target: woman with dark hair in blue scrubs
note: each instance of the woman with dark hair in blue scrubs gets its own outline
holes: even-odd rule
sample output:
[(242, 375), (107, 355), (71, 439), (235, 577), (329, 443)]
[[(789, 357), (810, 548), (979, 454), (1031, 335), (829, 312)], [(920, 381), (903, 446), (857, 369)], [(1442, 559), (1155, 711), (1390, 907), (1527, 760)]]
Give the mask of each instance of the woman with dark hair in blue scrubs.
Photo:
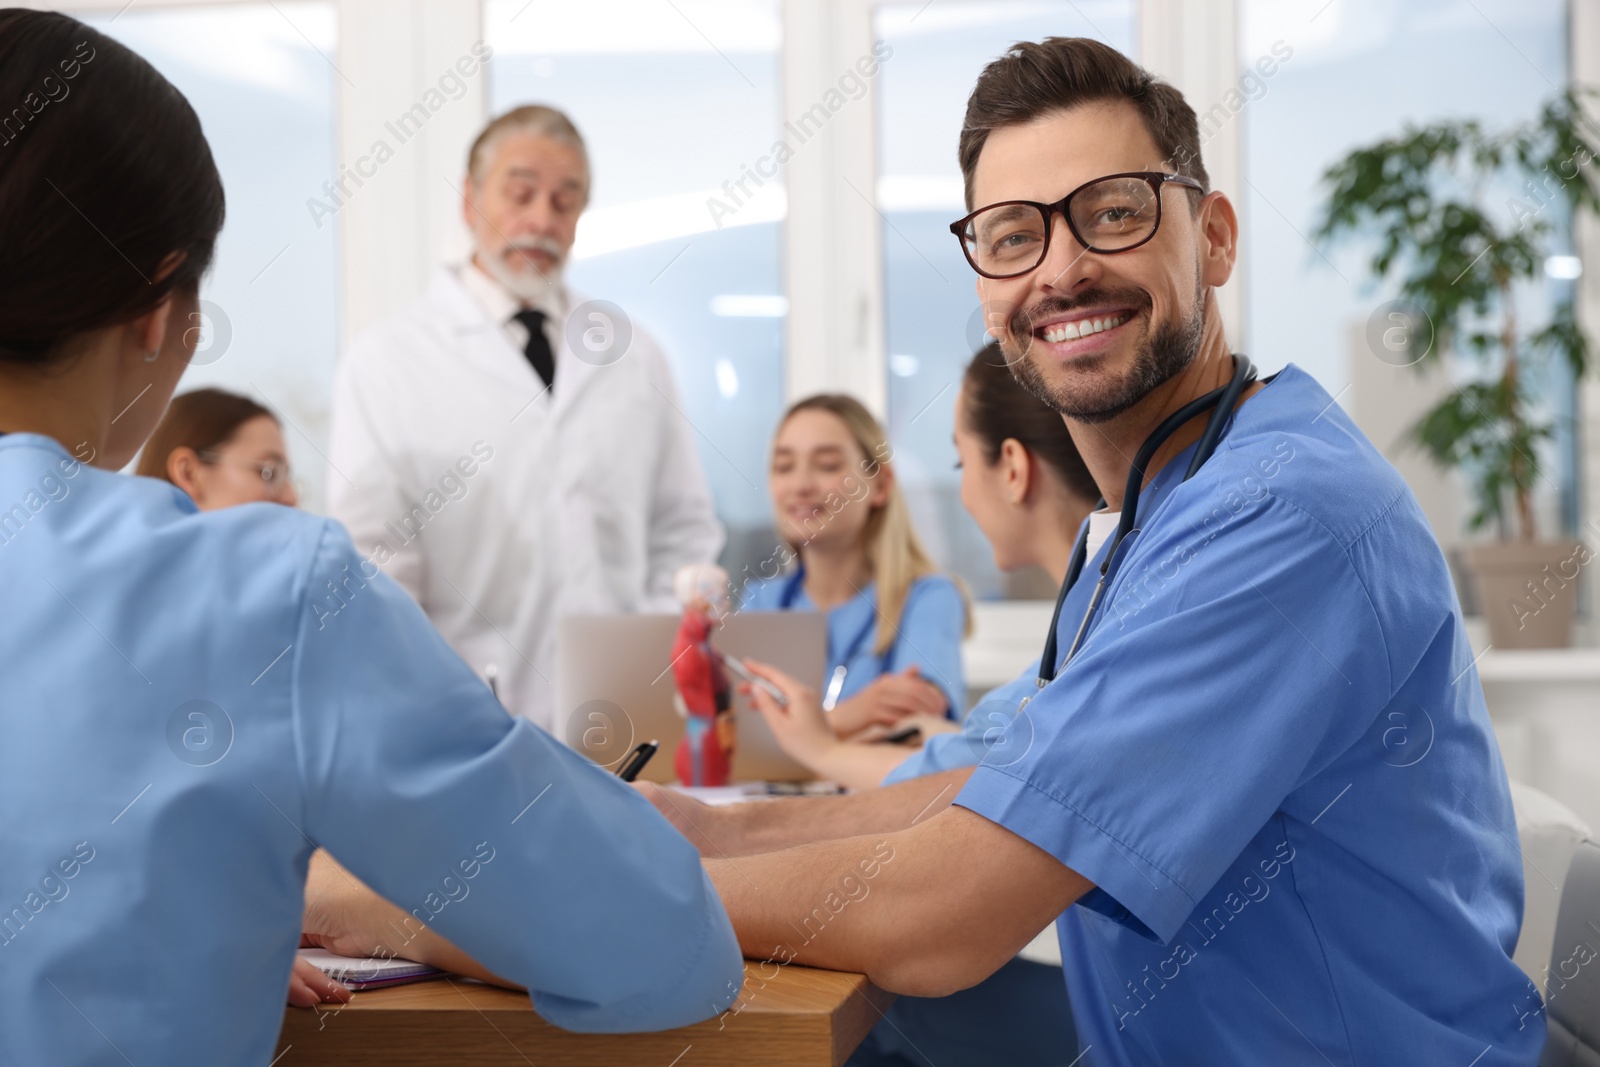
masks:
[[(954, 580), (940, 573), (922, 547), (895, 477), (890, 448), (880, 423), (857, 400), (844, 395), (822, 394), (797, 402), (785, 414), (774, 440), (768, 481), (783, 547), (763, 568), (772, 572), (742, 585), (742, 610), (823, 611), (828, 615), (828, 663), (821, 690), (832, 728), (839, 737), (867, 739), (890, 731), (907, 716), (954, 717), (966, 703), (960, 644), (970, 625), (966, 595)], [(778, 573), (790, 561), (794, 568)]]
[[(997, 567), (1005, 573), (1038, 566), (1058, 584), (1066, 572), (1079, 528), (1098, 500), (1098, 491), (1060, 417), (1017, 384), (997, 346), (989, 345), (970, 362), (957, 395), (953, 435), (961, 470), (960, 499), (989, 542)], [(824, 718), (811, 718), (801, 706), (792, 714), (767, 717), (783, 749), (821, 776), (854, 789), (865, 789), (935, 771), (976, 763), (984, 751), (986, 735), (997, 736), (1025, 691), (1012, 692), (1014, 683), (989, 693), (965, 716), (961, 728), (936, 733), (924, 722), (926, 737), (920, 749), (910, 752), (899, 746), (854, 744), (839, 737)]]
[[(997, 345), (989, 345), (969, 363), (956, 402), (954, 440), (961, 464), (961, 501), (989, 541), (997, 565), (1003, 572), (1039, 565), (1058, 583), (1066, 572), (1079, 529), (1100, 495), (1060, 416), (1016, 383)], [(1016, 1067), (1064, 1065), (1078, 1055), (1053, 929), (987, 979), (968, 990), (941, 998), (900, 997), (848, 1061), (849, 1067), (974, 1067), (1002, 1063)], [(801, 702), (765, 717), (784, 749), (821, 775), (861, 790), (978, 762), (1032, 690), (1037, 661), (1017, 680), (989, 693), (966, 716), (960, 730), (933, 734), (913, 753), (896, 746), (855, 744), (838, 738), (815, 707)]]
[(658, 1030), (706, 1019), (730, 1003), (742, 979), (741, 951), (695, 851), (635, 790), (503, 709), (403, 592), (330, 521), (268, 502), (203, 512), (172, 483), (120, 474), (158, 422), (193, 351), (199, 288), (225, 217), (222, 184), (194, 110), (148, 63), (115, 41), (60, 13), (0, 10), (0, 102), (20, 104), (0, 135), (0, 669), (5, 684), (0, 771), (0, 1038), (7, 1063), (268, 1064), (282, 1024), (281, 1005), (301, 935), (307, 862), (318, 845), (410, 915), (397, 953), (525, 986), (540, 1014), (569, 1030)]

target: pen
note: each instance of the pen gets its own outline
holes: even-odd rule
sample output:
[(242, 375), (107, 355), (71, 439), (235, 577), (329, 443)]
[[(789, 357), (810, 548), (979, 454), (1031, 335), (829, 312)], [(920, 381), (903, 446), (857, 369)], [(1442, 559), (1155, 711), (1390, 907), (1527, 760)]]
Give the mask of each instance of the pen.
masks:
[(497, 702), (499, 702), (498, 687), (497, 688), (498, 669), (496, 664), (490, 663), (485, 666), (484, 673), (486, 682)]
[(762, 688), (780, 707), (787, 708), (789, 699), (777, 686), (766, 679), (756, 676), (739, 660), (717, 649), (713, 649), (724, 664), (728, 667), (744, 681)]
[(658, 749), (660, 743), (655, 740), (639, 743), (617, 773), (618, 777), (625, 782), (633, 782)]

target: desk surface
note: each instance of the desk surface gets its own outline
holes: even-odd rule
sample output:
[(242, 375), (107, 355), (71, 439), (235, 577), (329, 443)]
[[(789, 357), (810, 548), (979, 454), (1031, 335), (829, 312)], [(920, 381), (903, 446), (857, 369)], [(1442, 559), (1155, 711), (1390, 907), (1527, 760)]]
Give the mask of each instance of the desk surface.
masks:
[(707, 1067), (772, 1064), (840, 1067), (894, 999), (859, 975), (746, 961), (744, 990), (728, 1013), (693, 1026), (654, 1033), (619, 1035), (576, 1034), (551, 1026), (534, 1013), (526, 995), (453, 977), (355, 994), (351, 1004), (310, 1010), (288, 1008), (274, 1067), (406, 1067), (446, 1063), (487, 1067), (596, 1067), (619, 1064), (643, 1064), (658, 1067)]

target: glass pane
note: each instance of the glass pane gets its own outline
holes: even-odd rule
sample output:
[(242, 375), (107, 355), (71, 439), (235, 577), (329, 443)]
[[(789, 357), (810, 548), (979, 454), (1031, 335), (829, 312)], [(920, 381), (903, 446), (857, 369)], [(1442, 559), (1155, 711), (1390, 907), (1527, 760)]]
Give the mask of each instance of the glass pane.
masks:
[(307, 208), (307, 198), (322, 196), (322, 184), (336, 175), (333, 115), (335, 96), (335, 12), (331, 2), (277, 2), (140, 10), (78, 17), (144, 56), (186, 96), (198, 114), (224, 182), (228, 213), (211, 273), (202, 284), (205, 335), (178, 391), (211, 386), (249, 395), (282, 417), (292, 464), (304, 488), (302, 506), (322, 511), (327, 433), (338, 338), (336, 226), (316, 223)]
[(566, 279), (577, 291), (614, 302), (659, 342), (670, 360), (730, 542), (722, 563), (735, 575), (770, 555), (774, 541), (766, 479), (766, 450), (783, 405), (784, 300), (780, 271), (780, 231), (786, 203), (782, 175), (750, 177), (779, 136), (780, 20), (777, 0), (676, 1), (612, 0), (599, 4), (528, 7), (526, 0), (488, 0), (488, 42), (494, 47), (489, 104), (495, 114), (524, 103), (548, 103), (568, 113), (587, 140), (593, 172), (593, 197), (580, 225)]
[(961, 506), (952, 435), (954, 399), (965, 364), (988, 339), (979, 320), (974, 274), (947, 226), (966, 212), (955, 150), (968, 96), (982, 68), (1014, 42), (1056, 36), (1094, 36), (1130, 56), (1135, 54), (1137, 3), (1133, 0), (1089, 0), (1085, 2), (914, 2), (878, 5), (873, 34), (894, 48), (879, 77), (879, 156), (878, 205), (885, 218), (883, 237), (889, 377), (889, 430), (896, 449), (897, 469), (919, 529), (938, 561), (963, 576), (979, 598), (1054, 596), (1055, 589), (1041, 571), (1005, 576), (996, 569), (986, 540)]
[[(1438, 0), (1396, 5), (1377, 0), (1342, 0), (1323, 9), (1325, 0), (1241, 0), (1241, 62), (1292, 50), (1244, 107), (1246, 192), (1241, 210), (1250, 355), (1266, 373), (1294, 361), (1351, 407), (1353, 373), (1373, 371), (1351, 361), (1374, 359), (1364, 338), (1369, 319), (1393, 294), (1373, 285), (1367, 265), (1372, 242), (1316, 248), (1309, 240), (1328, 194), (1320, 179), (1325, 169), (1353, 149), (1434, 121), (1473, 118), (1492, 131), (1530, 120), (1545, 101), (1567, 84), (1567, 4), (1561, 0)], [(1446, 545), (1461, 538), (1466, 497), (1402, 440), (1411, 416), (1364, 429), (1408, 477)], [(1545, 394), (1557, 398), (1560, 435), (1543, 466), (1550, 479), (1539, 494), (1546, 534), (1557, 507), (1569, 526), (1575, 524), (1572, 388), (1561, 379)], [(1546, 322), (1555, 301), (1570, 299), (1571, 283), (1549, 278), (1518, 293), (1518, 321), (1527, 324)], [(1492, 210), (1528, 193), (1507, 181), (1485, 198)], [(1550, 216), (1558, 228), (1554, 251), (1568, 251), (1567, 221)]]

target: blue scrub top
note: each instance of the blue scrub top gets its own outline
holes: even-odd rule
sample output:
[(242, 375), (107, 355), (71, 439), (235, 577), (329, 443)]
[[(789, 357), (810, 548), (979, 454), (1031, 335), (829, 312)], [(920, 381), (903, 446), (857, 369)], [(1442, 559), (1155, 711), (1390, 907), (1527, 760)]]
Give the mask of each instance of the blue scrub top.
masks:
[[(1037, 692), (1038, 658), (1018, 677), (988, 692), (963, 718), (961, 731), (934, 734), (887, 774), (880, 785), (889, 786), (918, 777), (979, 764), (991, 750), (1012, 742), (1006, 729), (1026, 700)], [(1005, 759), (1004, 750), (991, 755), (992, 760)], [(1070, 641), (1070, 632), (1062, 639)]]
[[(836, 668), (844, 663), (847, 673), (838, 699), (842, 701), (854, 695), (883, 674), (900, 672), (915, 663), (921, 676), (945, 693), (948, 717), (957, 718), (966, 701), (961, 645), (966, 627), (966, 605), (954, 581), (942, 575), (926, 575), (912, 582), (893, 644), (885, 655), (874, 651), (877, 629), (876, 583), (870, 583), (854, 597), (828, 612), (827, 666), (819, 686), (824, 692)], [(769, 579), (752, 579), (744, 589), (741, 611), (818, 610), (803, 588), (803, 571), (799, 570)]]
[(0, 658), (6, 733), (0, 768), (0, 1060), (22, 1064), (267, 1064), (273, 1055), (301, 926), (305, 867), (317, 844), (410, 914), (390, 942), (397, 952), (425, 923), (503, 977), (528, 987), (539, 1014), (563, 1028), (592, 1031), (657, 1030), (709, 1018), (732, 1001), (742, 978), (741, 951), (695, 850), (632, 788), (502, 708), (400, 588), (358, 555), (341, 526), (286, 507), (262, 503), (204, 514), (170, 484), (85, 468), (48, 437), (0, 436)]
[[(1545, 1036), (1542, 1002), (1512, 958), (1522, 912), (1522, 867), (1509, 791), (1448, 571), (1437, 544), (1408, 487), (1315, 381), (1291, 365), (1237, 411), (1216, 455), (1188, 482), (1179, 482), (1189, 453), (1165, 465), (1141, 497), (1139, 533), (1120, 549), (1116, 574), (1078, 656), (1018, 714), (955, 801), (1018, 834), (1096, 885), (1057, 922), (1075, 1021), (1090, 1064), (1257, 1063), (1535, 1065)], [(1076, 632), (1099, 568), (1093, 560), (1063, 610), (1063, 632)]]

